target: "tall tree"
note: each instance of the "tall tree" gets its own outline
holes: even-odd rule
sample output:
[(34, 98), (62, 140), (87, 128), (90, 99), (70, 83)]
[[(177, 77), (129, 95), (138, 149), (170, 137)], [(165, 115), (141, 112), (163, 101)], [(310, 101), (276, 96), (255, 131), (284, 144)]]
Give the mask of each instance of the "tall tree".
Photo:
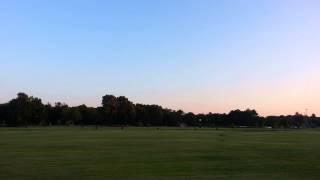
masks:
[(117, 106), (118, 108), (117, 98), (115, 96), (111, 95), (106, 95), (102, 97), (102, 101), (103, 113), (104, 124), (111, 124), (115, 123), (117, 116)]
[(9, 102), (9, 106), (10, 120), (8, 121), (8, 125), (11, 126), (25, 126), (27, 127), (32, 115), (31, 108), (28, 95), (24, 93), (18, 93), (17, 96), (17, 98), (12, 100)]
[(136, 115), (136, 113), (135, 108), (133, 103), (129, 101), (126, 97), (122, 96), (121, 96), (117, 98), (117, 124), (123, 125), (127, 125), (129, 124), (134, 125), (138, 125), (134, 122)]

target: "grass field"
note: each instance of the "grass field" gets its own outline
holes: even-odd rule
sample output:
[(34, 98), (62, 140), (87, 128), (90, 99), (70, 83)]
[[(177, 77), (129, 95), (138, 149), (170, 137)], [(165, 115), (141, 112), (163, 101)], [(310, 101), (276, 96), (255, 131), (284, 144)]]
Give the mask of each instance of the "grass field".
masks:
[(98, 130), (91, 128), (8, 128), (0, 130), (0, 179), (282, 179), (320, 179), (320, 130), (300, 130), (278, 131), (251, 129), (225, 129), (217, 131), (213, 129), (203, 129), (199, 130), (187, 129), (163, 129), (157, 130), (153, 128), (128, 128), (123, 131), (117, 128), (106, 128)]

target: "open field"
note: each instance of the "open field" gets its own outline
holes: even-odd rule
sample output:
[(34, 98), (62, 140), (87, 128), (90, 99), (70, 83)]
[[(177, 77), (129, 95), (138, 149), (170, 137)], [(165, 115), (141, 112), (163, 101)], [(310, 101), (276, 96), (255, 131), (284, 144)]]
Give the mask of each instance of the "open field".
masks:
[(203, 129), (199, 130), (187, 129), (180, 129), (128, 128), (122, 131), (118, 128), (105, 128), (97, 130), (90, 128), (79, 128), (11, 128), (0, 129), (0, 179), (282, 179), (320, 179), (320, 130), (298, 130), (280, 131), (249, 129), (225, 129), (217, 131), (213, 129)]

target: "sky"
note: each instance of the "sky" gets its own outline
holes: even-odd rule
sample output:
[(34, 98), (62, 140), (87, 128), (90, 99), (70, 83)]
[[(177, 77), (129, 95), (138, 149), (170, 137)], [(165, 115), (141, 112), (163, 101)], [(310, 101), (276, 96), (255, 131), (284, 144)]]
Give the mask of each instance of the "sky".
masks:
[(41, 98), (44, 103), (61, 101), (73, 106), (83, 104), (98, 107), (101, 103), (101, 97), (106, 94), (123, 95), (135, 103), (158, 104), (168, 108), (181, 109), (186, 112), (205, 113), (210, 112), (227, 113), (231, 110), (252, 108), (262, 115), (292, 114), (296, 112), (320, 114), (320, 0), (314, 0), (151, 0), (100, 0), (38, 0), (21, 1), (11, 0), (0, 0), (0, 103), (4, 103), (15, 97), (19, 91)]

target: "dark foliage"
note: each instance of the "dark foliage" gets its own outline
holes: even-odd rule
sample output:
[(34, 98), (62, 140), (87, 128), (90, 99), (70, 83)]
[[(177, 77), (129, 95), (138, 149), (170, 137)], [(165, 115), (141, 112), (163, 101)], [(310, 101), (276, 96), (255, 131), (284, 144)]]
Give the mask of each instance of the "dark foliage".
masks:
[(295, 115), (283, 116), (271, 116), (265, 117), (259, 116), (255, 110), (248, 109), (244, 111), (238, 110), (234, 110), (227, 114), (210, 113), (206, 114), (201, 114), (185, 113), (181, 110), (176, 111), (164, 108), (158, 105), (153, 105), (135, 104), (130, 101), (124, 96), (116, 97), (112, 95), (106, 95), (102, 97), (102, 106), (95, 108), (82, 105), (74, 107), (70, 107), (63, 103), (58, 102), (53, 106), (49, 104), (44, 105), (40, 99), (23, 93), (18, 93), (16, 98), (4, 104), (0, 104), (0, 126), (35, 126), (39, 125), (43, 126), (58, 125), (76, 125), (83, 126), (87, 125), (102, 126), (180, 126), (209, 127), (255, 127), (290, 128), (314, 128), (320, 126), (320, 119), (314, 114), (311, 116), (307, 116), (296, 113)]

